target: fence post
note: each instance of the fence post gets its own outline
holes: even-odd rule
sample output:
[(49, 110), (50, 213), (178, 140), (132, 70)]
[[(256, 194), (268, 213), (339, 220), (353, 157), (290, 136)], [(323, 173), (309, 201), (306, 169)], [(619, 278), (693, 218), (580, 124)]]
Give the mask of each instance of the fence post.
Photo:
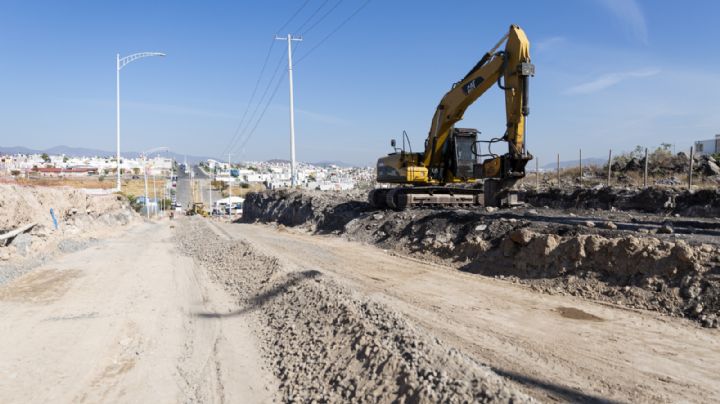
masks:
[(558, 188), (562, 187), (561, 186), (560, 171), (560, 156), (558, 152), (557, 157), (557, 168), (556, 166), (557, 176)]
[(693, 169), (694, 161), (693, 157), (694, 153), (694, 148), (695, 147), (691, 146), (690, 151), (690, 160), (688, 178), (688, 190), (692, 190), (692, 181)]
[(579, 149), (579, 167), (580, 171), (579, 176), (580, 186), (582, 186), (583, 178), (583, 174), (582, 155), (582, 149)]
[(609, 188), (610, 184), (611, 176), (612, 171), (611, 168), (612, 155), (612, 151), (611, 149), (609, 150), (608, 165), (607, 184), (606, 184)]
[(539, 191), (539, 159), (537, 156), (535, 159), (536, 178), (536, 191)]
[(648, 167), (648, 150), (649, 149), (645, 148), (644, 158), (645, 158), (644, 163), (644, 167), (643, 186), (645, 188), (647, 188)]

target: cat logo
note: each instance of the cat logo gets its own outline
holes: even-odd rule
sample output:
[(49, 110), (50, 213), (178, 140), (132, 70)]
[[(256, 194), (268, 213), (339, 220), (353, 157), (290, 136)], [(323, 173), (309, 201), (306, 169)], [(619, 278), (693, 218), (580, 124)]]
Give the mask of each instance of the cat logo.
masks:
[(478, 77), (468, 83), (464, 86), (463, 87), (463, 91), (465, 95), (467, 95), (472, 91), (476, 89), (478, 85), (482, 83), (484, 80), (482, 77)]

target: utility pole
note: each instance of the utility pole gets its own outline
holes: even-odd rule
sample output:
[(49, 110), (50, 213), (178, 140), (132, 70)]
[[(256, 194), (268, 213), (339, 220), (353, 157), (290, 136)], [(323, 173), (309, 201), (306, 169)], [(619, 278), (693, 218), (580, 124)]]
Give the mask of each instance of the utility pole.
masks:
[(583, 178), (583, 174), (582, 155), (582, 149), (579, 149), (579, 173), (580, 171), (579, 178), (580, 185), (582, 188)]
[[(121, 178), (120, 147), (120, 71), (121, 67), (120, 60), (120, 55), (118, 52), (116, 55), (116, 154), (117, 180), (116, 187), (119, 193), (121, 190)], [(146, 209), (147, 207), (147, 199), (146, 201)]]
[(148, 220), (150, 218), (149, 207), (148, 183), (147, 180), (147, 169), (148, 171), (147, 160), (145, 154), (143, 154), (143, 164), (144, 180), (145, 202), (146, 216)]
[(609, 187), (610, 187), (611, 178), (612, 170), (611, 166), (612, 162), (612, 151), (610, 148), (609, 152), (608, 163), (607, 182), (606, 186)]
[(644, 167), (643, 184), (643, 188), (647, 188), (648, 167), (648, 150), (649, 149), (645, 148), (644, 159)]
[[(228, 198), (232, 198), (232, 185), (233, 179), (232, 172), (231, 153), (228, 153), (228, 166), (229, 174), (230, 178), (228, 182)], [(232, 208), (232, 203), (230, 201), (231, 206), (231, 210)], [(231, 199), (228, 200), (232, 201)]]
[(153, 171), (152, 177), (153, 185), (153, 189), (155, 204), (154, 213), (155, 211), (155, 216), (157, 219), (159, 204), (157, 199), (156, 180), (156, 176)]
[(288, 63), (289, 85), (289, 91), (290, 127), (291, 153), (291, 187), (295, 188), (297, 180), (296, 166), (295, 149), (295, 140), (294, 117), (294, 106), (293, 83), (292, 56), (292, 47), (291, 45), (292, 41), (302, 41), (302, 37), (293, 37), (292, 34), (287, 34), (286, 38), (275, 36), (275, 40), (286, 40), (288, 44)]
[(688, 190), (692, 190), (693, 168), (694, 158), (694, 147), (692, 146), (691, 145), (690, 152), (689, 170), (688, 177)]

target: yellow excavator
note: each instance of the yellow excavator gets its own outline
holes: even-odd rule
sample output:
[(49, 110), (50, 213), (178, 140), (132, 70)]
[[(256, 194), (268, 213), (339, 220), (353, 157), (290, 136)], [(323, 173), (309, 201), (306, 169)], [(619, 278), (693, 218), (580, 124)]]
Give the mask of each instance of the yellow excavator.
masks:
[[(376, 188), (369, 193), (369, 203), (378, 208), (402, 209), (415, 206), (461, 206), (470, 205), (505, 206), (517, 203), (517, 194), (513, 189), (515, 182), (525, 176), (525, 166), (532, 156), (525, 148), (525, 126), (528, 113), (529, 77), (534, 75), (534, 66), (530, 60), (530, 44), (523, 30), (513, 24), (507, 33), (462, 79), (454, 84), (441, 100), (434, 114), (424, 151), (413, 153), (407, 133), (403, 132), (403, 147), (398, 149), (395, 139), (390, 142), (395, 151), (377, 161), (377, 182), (402, 185), (394, 188)], [(479, 130), (466, 128), (456, 128), (455, 124), (462, 119), (466, 109), (495, 84), (504, 92), (507, 126), (504, 136), (484, 141), (478, 139)], [(492, 151), (492, 144), (503, 141), (508, 143), (508, 153), (497, 154)], [(485, 155), (481, 151), (483, 143), (487, 145)], [(409, 151), (405, 150), (406, 138)], [(505, 50), (499, 50), (504, 42)]]

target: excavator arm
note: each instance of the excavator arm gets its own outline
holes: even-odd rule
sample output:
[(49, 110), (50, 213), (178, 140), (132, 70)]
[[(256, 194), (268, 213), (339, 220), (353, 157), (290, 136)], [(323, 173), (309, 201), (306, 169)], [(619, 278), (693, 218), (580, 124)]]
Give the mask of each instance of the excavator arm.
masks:
[[(454, 84), (452, 89), (446, 93), (440, 102), (434, 114), (422, 161), (423, 165), (430, 168), (442, 165), (443, 150), (455, 124), (462, 119), (466, 109), (496, 83), (505, 93), (507, 128), (502, 140), (508, 141), (509, 152), (503, 156), (496, 156), (484, 162), (475, 172), (475, 178), (491, 178), (504, 180), (508, 178), (524, 175), (524, 166), (530, 158), (525, 149), (525, 117), (529, 114), (528, 99), (528, 77), (534, 74), (534, 66), (530, 63), (529, 42), (523, 30), (516, 25), (512, 25), (507, 33), (468, 73), (462, 80)], [(505, 50), (498, 51), (503, 42), (506, 42)]]

